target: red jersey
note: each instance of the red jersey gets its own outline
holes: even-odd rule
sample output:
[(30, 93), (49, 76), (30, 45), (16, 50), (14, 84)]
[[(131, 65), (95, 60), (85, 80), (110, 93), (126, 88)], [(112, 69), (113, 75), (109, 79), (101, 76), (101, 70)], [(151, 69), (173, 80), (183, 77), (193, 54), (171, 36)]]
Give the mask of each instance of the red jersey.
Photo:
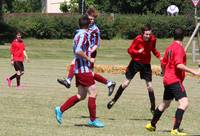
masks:
[(179, 64), (183, 64), (186, 65), (186, 54), (184, 49), (182, 45), (179, 43), (175, 41), (166, 49), (164, 57), (162, 61), (162, 65), (165, 65), (165, 70), (164, 77), (163, 81), (164, 85), (169, 85), (178, 82), (183, 82), (183, 81), (185, 77), (185, 71), (183, 71), (177, 68), (178, 63)]
[[(144, 64), (150, 64), (151, 58), (151, 53), (152, 51), (154, 55), (158, 58), (160, 58), (160, 52), (155, 48), (156, 44), (156, 37), (153, 35), (152, 34), (149, 41), (145, 41), (144, 42), (143, 37), (142, 35), (138, 35), (133, 41), (129, 48), (128, 47), (128, 52), (134, 61)], [(144, 48), (144, 51), (141, 53), (137, 52), (142, 48)]]
[(23, 41), (18, 41), (15, 39), (11, 44), (11, 46), (10, 51), (13, 56), (13, 60), (16, 61), (24, 61), (24, 55), (23, 51), (25, 50), (25, 46)]

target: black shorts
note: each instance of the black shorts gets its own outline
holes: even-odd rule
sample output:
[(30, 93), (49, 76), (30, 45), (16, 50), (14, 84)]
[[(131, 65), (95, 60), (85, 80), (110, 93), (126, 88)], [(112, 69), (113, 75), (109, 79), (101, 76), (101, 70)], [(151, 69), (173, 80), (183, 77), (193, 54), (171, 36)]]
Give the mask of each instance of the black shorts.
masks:
[(164, 88), (164, 92), (163, 99), (166, 100), (173, 100), (175, 97), (176, 102), (177, 101), (182, 98), (184, 97), (188, 97), (187, 96), (185, 89), (182, 84), (183, 83), (178, 82), (176, 83), (174, 83), (170, 85), (164, 86), (165, 90)]
[(22, 61), (15, 61), (14, 64), (15, 71), (18, 71), (23, 72), (24, 70), (24, 66)]
[(152, 81), (152, 74), (151, 65), (149, 64), (143, 64), (136, 62), (132, 60), (131, 60), (128, 66), (125, 74), (126, 78), (130, 80), (133, 79), (133, 78), (137, 72), (140, 72), (140, 78), (145, 80), (148, 81)]

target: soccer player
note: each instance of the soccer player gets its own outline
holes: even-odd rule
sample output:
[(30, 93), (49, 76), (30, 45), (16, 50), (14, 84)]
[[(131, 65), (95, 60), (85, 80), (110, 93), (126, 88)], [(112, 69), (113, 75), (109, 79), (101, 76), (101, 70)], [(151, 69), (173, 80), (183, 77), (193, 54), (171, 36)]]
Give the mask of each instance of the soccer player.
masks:
[(10, 53), (11, 51), (11, 64), (14, 65), (14, 66), (16, 73), (10, 77), (6, 79), (8, 84), (8, 87), (11, 87), (12, 85), (12, 81), (15, 77), (16, 78), (17, 84), (16, 90), (17, 89), (21, 89), (20, 80), (21, 77), (24, 73), (24, 66), (23, 64), (24, 60), (24, 56), (25, 56), (27, 61), (29, 62), (28, 56), (25, 50), (25, 45), (22, 39), (21, 38), (21, 34), (19, 31), (16, 36), (16, 38), (11, 44)]
[[(86, 13), (88, 16), (90, 20), (89, 31), (89, 37), (88, 37), (90, 41), (90, 51), (91, 57), (95, 59), (97, 54), (97, 48), (100, 47), (100, 31), (96, 24), (94, 20), (96, 19), (98, 15), (96, 9), (92, 7), (88, 9)], [(108, 89), (108, 96), (111, 96), (114, 90), (116, 83), (105, 78), (99, 74), (95, 72), (94, 73), (94, 79), (99, 82), (104, 84), (107, 85)], [(63, 85), (67, 88), (70, 88), (72, 79), (73, 79), (74, 73), (75, 64), (74, 63), (74, 59), (71, 63), (69, 71), (67, 78), (63, 80), (64, 79), (57, 79), (58, 82)], [(93, 71), (94, 68), (94, 63), (90, 63), (92, 64), (90, 66)]]
[(62, 114), (67, 110), (73, 106), (80, 101), (85, 99), (87, 95), (87, 93), (89, 94), (88, 101), (88, 107), (90, 115), (90, 119), (88, 123), (89, 126), (98, 127), (104, 127), (104, 125), (100, 120), (96, 119), (96, 100), (97, 92), (95, 83), (92, 71), (89, 66), (90, 63), (94, 63), (94, 58), (89, 57), (89, 50), (88, 31), (89, 22), (89, 18), (86, 16), (79, 18), (79, 24), (80, 28), (74, 38), (74, 44), (73, 48), (75, 57), (75, 71), (76, 85), (78, 89), (78, 93), (75, 95), (71, 97), (63, 104), (59, 107), (56, 107), (55, 110), (56, 118), (59, 124), (63, 123), (62, 122)]
[(164, 91), (163, 100), (156, 109), (153, 117), (150, 123), (145, 126), (146, 129), (150, 131), (155, 131), (156, 129), (156, 125), (162, 114), (170, 105), (171, 101), (175, 98), (175, 99), (179, 104), (175, 114), (175, 120), (173, 128), (171, 131), (172, 136), (173, 135), (186, 135), (186, 133), (181, 132), (179, 129), (183, 116), (183, 115), (186, 110), (188, 106), (188, 99), (186, 93), (186, 91), (182, 83), (185, 77), (185, 72), (188, 72), (194, 75), (200, 76), (200, 72), (194, 71), (196, 70), (191, 69), (186, 66), (186, 54), (183, 47), (183, 43), (182, 42), (184, 37), (184, 33), (183, 29), (179, 28), (175, 29), (174, 34), (173, 33), (174, 40), (170, 46), (166, 49), (163, 60), (162, 61), (162, 66), (164, 74), (164, 80), (163, 78), (164, 87)]
[(155, 109), (155, 100), (154, 91), (152, 87), (152, 72), (150, 63), (151, 59), (151, 51), (160, 61), (162, 58), (159, 51), (155, 48), (156, 44), (156, 37), (152, 34), (152, 30), (150, 26), (148, 25), (147, 25), (142, 28), (142, 33), (136, 37), (133, 41), (131, 45), (128, 49), (128, 52), (132, 59), (129, 64), (126, 71), (125, 75), (126, 77), (124, 81), (119, 87), (113, 99), (107, 104), (107, 108), (110, 109), (111, 109), (113, 105), (114, 105), (121, 95), (125, 89), (129, 84), (137, 72), (140, 72), (140, 78), (145, 80), (148, 92), (151, 105), (150, 111), (153, 113)]

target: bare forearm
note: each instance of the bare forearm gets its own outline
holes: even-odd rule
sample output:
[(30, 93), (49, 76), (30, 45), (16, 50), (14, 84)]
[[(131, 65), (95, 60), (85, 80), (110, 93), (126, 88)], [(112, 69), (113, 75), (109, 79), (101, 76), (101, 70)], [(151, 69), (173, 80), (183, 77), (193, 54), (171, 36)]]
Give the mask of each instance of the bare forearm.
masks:
[(195, 74), (195, 71), (193, 69), (189, 68), (183, 64), (178, 64), (177, 67), (179, 69), (187, 72), (193, 74)]
[(90, 56), (89, 58), (83, 51), (80, 51), (76, 53), (77, 55), (87, 60), (88, 62), (90, 60)]
[(26, 58), (27, 60), (28, 58), (28, 56), (26, 52), (27, 51), (23, 51), (24, 55)]
[(93, 53), (98, 47), (99, 46), (95, 45), (91, 48), (91, 52)]

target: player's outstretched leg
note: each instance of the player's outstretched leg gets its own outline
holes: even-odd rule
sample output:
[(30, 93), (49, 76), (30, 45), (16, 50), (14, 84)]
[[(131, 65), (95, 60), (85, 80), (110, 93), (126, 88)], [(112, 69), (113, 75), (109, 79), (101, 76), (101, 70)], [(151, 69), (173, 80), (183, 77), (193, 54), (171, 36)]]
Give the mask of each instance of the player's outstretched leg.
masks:
[(164, 109), (168, 108), (171, 102), (171, 100), (163, 100), (163, 102), (156, 108), (152, 119), (150, 123), (149, 123), (144, 127), (149, 131), (155, 131), (156, 129), (156, 125), (162, 115), (162, 113), (166, 110)]
[(54, 109), (55, 113), (56, 119), (59, 125), (63, 124), (62, 123), (62, 113), (60, 109), (60, 107), (57, 107)]
[(108, 96), (111, 96), (113, 94), (116, 84), (116, 82), (112, 81), (108, 81), (107, 85), (108, 87), (109, 92), (108, 90)]
[(108, 96), (111, 96), (113, 92), (116, 85), (116, 82), (112, 81), (111, 81), (107, 79), (101, 75), (97, 73), (94, 73), (94, 79), (99, 82), (104, 84), (107, 85), (108, 89)]
[(66, 102), (59, 107), (56, 107), (55, 110), (56, 119), (59, 125), (63, 124), (62, 123), (62, 114), (67, 110), (73, 106), (81, 100), (81, 96), (78, 97), (78, 95), (73, 95), (75, 96), (70, 97)]
[(148, 91), (150, 101), (151, 105), (150, 110), (153, 115), (155, 111), (155, 100), (154, 91)]
[(155, 131), (156, 129), (156, 125), (161, 116), (163, 112), (164, 111), (161, 111), (157, 108), (155, 111), (155, 112), (151, 121), (151, 123), (149, 123), (144, 127), (149, 131)]
[(22, 87), (20, 83), (21, 75), (20, 71), (19, 73), (17, 73), (16, 77), (17, 85), (16, 89), (20, 90), (21, 88), (22, 90)]
[(15, 74), (10, 77), (6, 78), (8, 86), (9, 87), (13, 86), (12, 85), (12, 81), (15, 77), (16, 79), (17, 74), (18, 73)]
[(150, 102), (151, 105), (150, 110), (153, 115), (155, 111), (155, 98), (154, 91), (152, 86), (152, 82), (150, 81), (146, 81), (147, 88)]
[(57, 79), (57, 82), (60, 83), (60, 84), (65, 86), (66, 88), (70, 88), (71, 86), (71, 81), (67, 79)]
[(120, 85), (113, 99), (107, 104), (107, 108), (110, 109), (111, 109), (116, 102), (122, 94), (125, 88), (122, 88), (122, 85)]
[(57, 82), (61, 84), (62, 86), (63, 84), (66, 88), (70, 88), (71, 86), (71, 82), (74, 76), (74, 74), (75, 64), (71, 64), (70, 67), (68, 75), (66, 79), (57, 79)]

